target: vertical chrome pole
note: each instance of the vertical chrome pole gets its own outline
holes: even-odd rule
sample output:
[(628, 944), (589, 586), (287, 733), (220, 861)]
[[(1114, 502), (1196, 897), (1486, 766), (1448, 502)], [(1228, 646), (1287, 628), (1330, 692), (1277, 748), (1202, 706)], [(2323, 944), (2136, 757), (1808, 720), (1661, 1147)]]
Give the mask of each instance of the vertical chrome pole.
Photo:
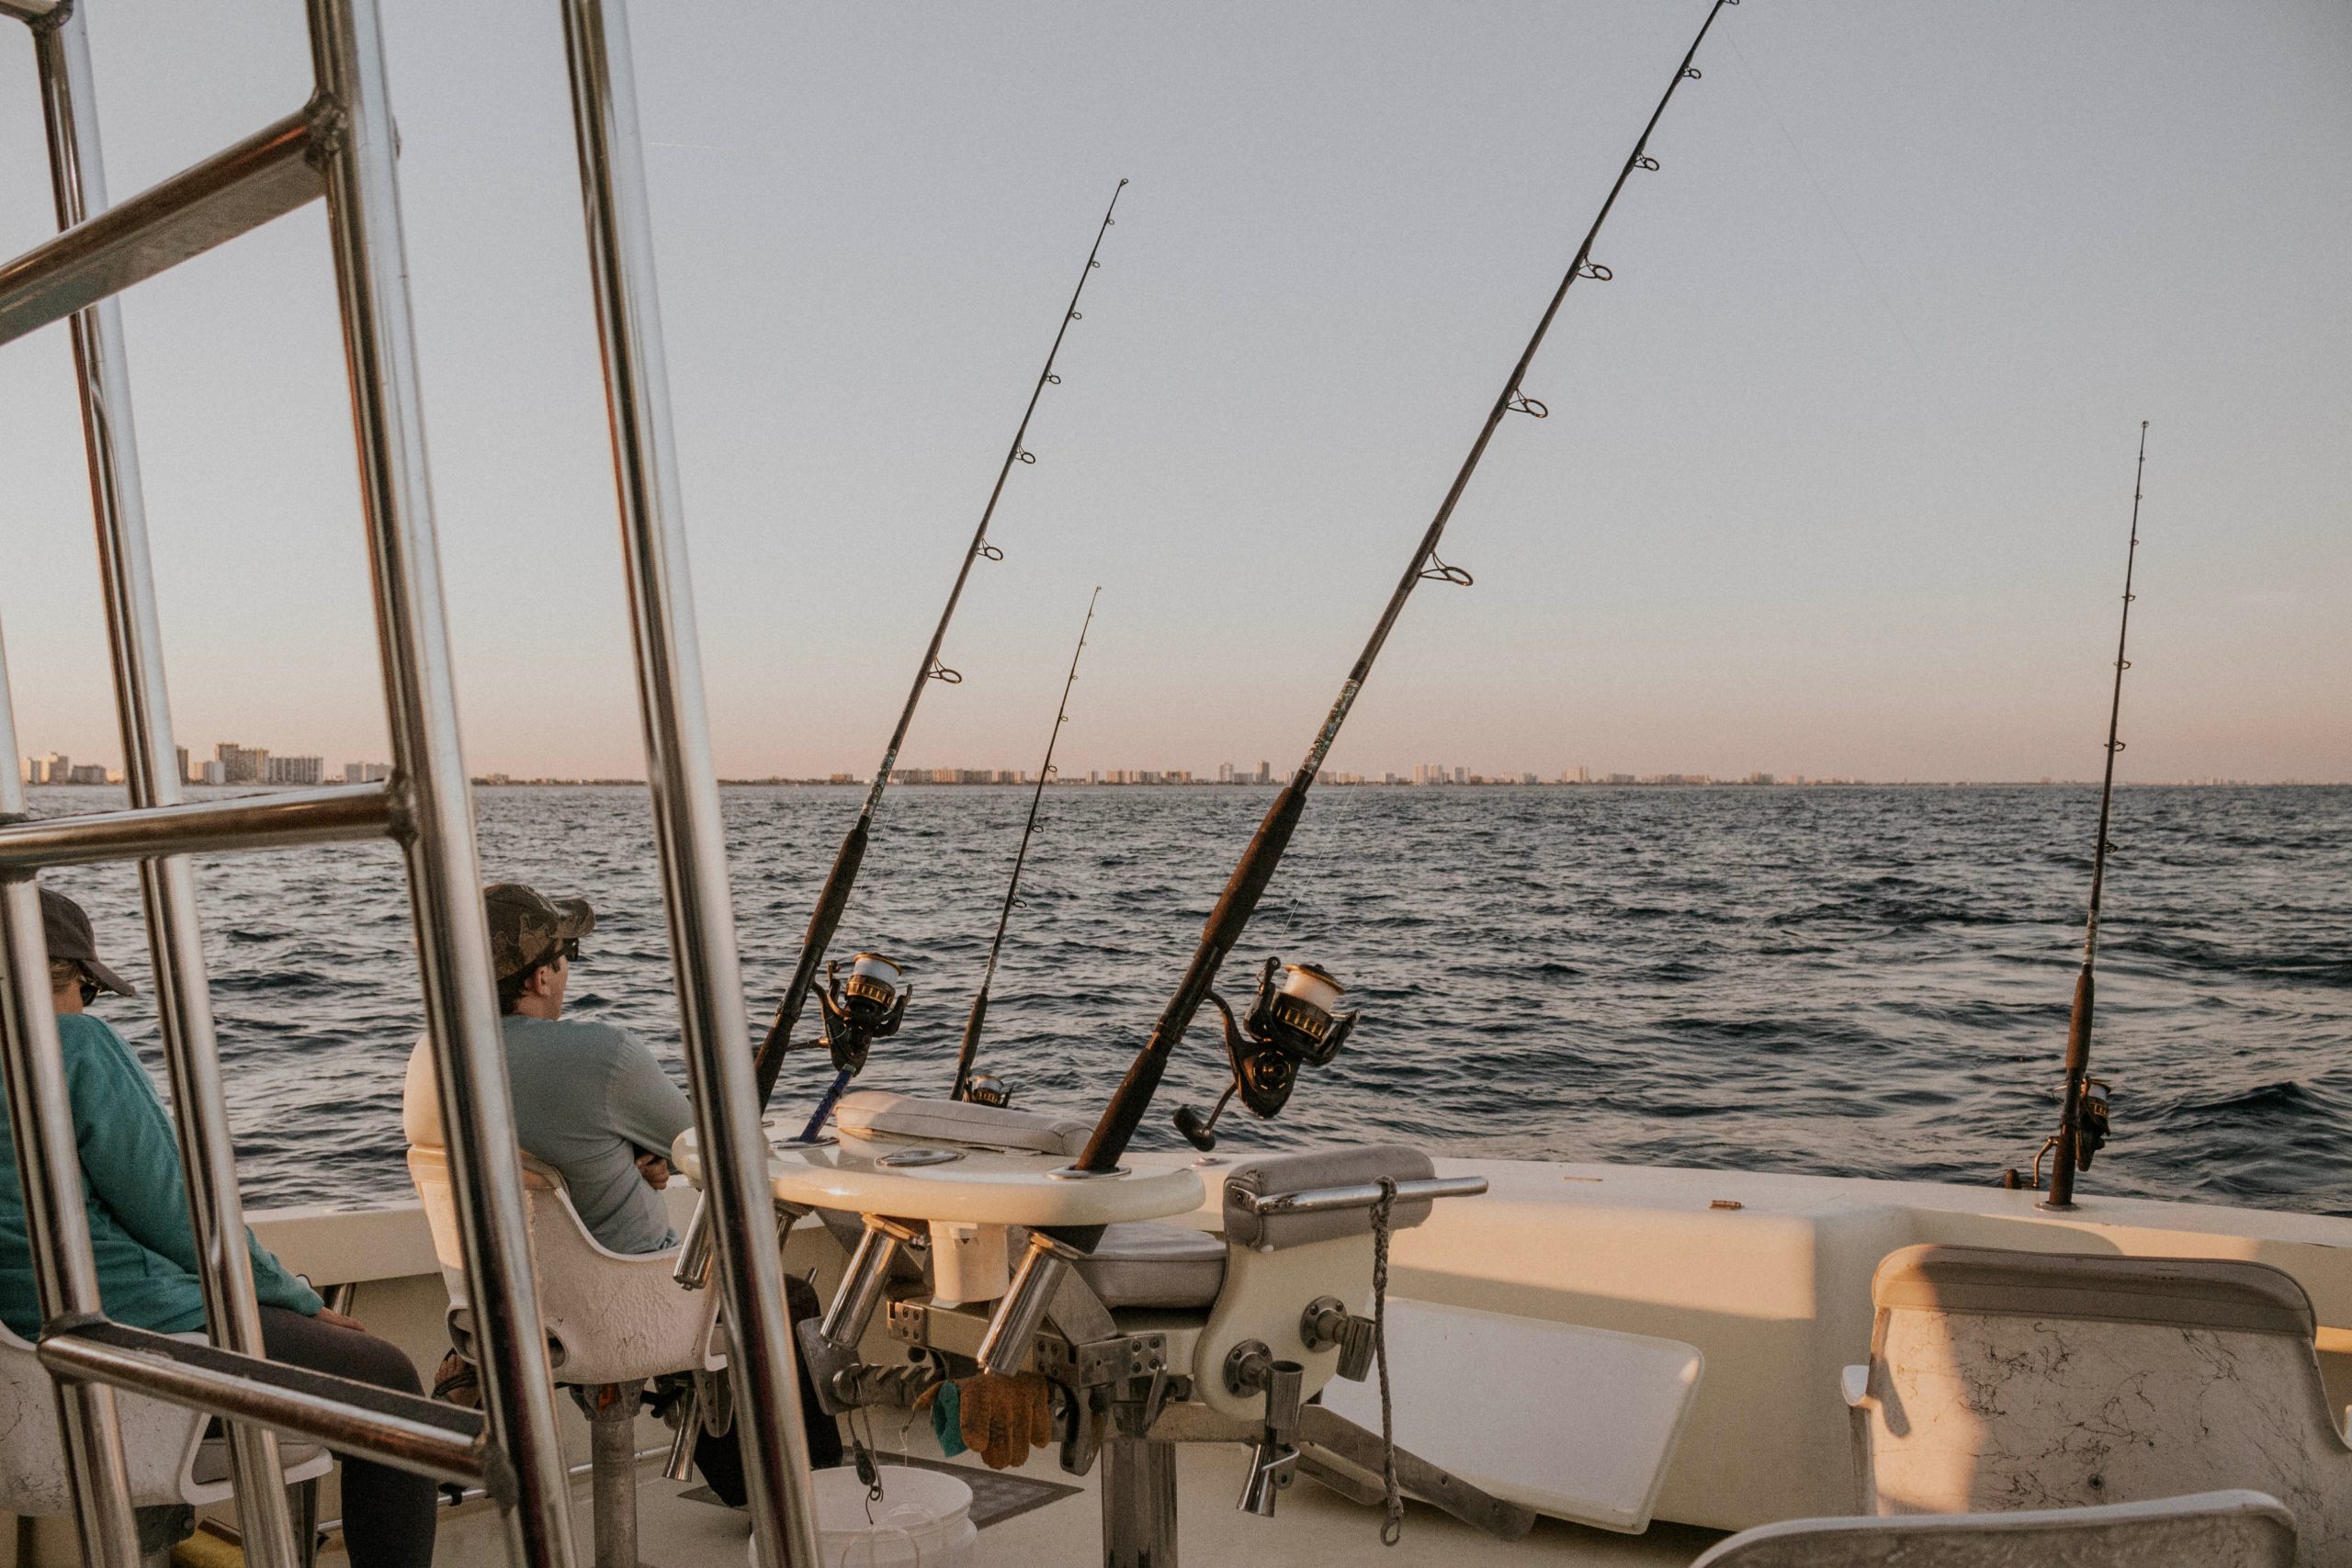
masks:
[(505, 1514), (510, 1560), (541, 1568), (573, 1563), (565, 1458), (559, 1444), (550, 1371), (537, 1308), (465, 768), (459, 740), (425, 455), (379, 22), (374, 0), (306, 0), (322, 114), (334, 141), (326, 166), (328, 216), (342, 310), (392, 754), (411, 827), (404, 842), (429, 1035), (433, 1043), (464, 1259), (477, 1310), (481, 1376), (491, 1439), (510, 1467), (514, 1499)]
[[(48, 986), (47, 957), (37, 887), (33, 880), (0, 878), (0, 1073), (5, 1073), (8, 1116), (41, 1315), (45, 1322), (99, 1312), (100, 1305), (68, 1089)], [(140, 1555), (114, 1392), (104, 1385), (59, 1380), (53, 1382), (84, 1561), (94, 1568), (136, 1568)], [(0, 742), (6, 762), (0, 770), (0, 822), (25, 813), (5, 654), (0, 649)]]
[[(223, 1094), (191, 873), (184, 856), (141, 863), (141, 876), (164, 1056), (168, 1066), (208, 1323), (213, 1343), (250, 1355), (265, 1355)], [(177, 804), (179, 780), (153, 593), (125, 345), (117, 301), (110, 297), (75, 314), (70, 323), (90, 475), (126, 774), (133, 807)], [(35, 30), (58, 224), (62, 231), (107, 208), (84, 19), (71, 11)], [(297, 1556), (277, 1441), (267, 1427), (237, 1422), (229, 1427), (241, 1535), (249, 1564), (295, 1568)]]
[(817, 1547), (807, 1450), (781, 1281), (781, 1270), (732, 914), (679, 500), (626, 12), (620, 0), (564, 0), (563, 10), (589, 248), (604, 361), (646, 749), (684, 1045), (704, 1161), (706, 1200), (715, 1225), (754, 1538), (774, 1568), (816, 1568)]

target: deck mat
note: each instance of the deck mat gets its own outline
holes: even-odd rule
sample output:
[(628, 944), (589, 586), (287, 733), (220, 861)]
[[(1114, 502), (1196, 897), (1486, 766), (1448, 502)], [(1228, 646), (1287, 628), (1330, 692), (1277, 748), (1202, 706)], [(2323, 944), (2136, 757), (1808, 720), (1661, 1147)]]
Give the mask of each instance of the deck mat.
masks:
[[(902, 1465), (950, 1473), (968, 1484), (973, 1494), (971, 1517), (976, 1527), (982, 1529), (1081, 1492), (1080, 1487), (938, 1460), (876, 1450), (876, 1459), (885, 1466)], [(727, 1506), (705, 1484), (679, 1495), (684, 1499), (721, 1506)]]

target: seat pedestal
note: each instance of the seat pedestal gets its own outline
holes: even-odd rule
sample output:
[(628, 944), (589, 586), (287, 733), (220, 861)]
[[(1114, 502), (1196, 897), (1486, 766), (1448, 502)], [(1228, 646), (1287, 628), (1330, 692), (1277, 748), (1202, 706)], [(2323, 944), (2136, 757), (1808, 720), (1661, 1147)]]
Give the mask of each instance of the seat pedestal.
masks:
[(1105, 1568), (1175, 1568), (1178, 1562), (1175, 1450), (1172, 1443), (1160, 1439), (1111, 1437), (1102, 1444), (1101, 1489)]
[(590, 1387), (572, 1387), (571, 1393), (590, 1421), (594, 1568), (639, 1568), (638, 1551), (635, 1427), (640, 1391), (634, 1385), (605, 1384)]

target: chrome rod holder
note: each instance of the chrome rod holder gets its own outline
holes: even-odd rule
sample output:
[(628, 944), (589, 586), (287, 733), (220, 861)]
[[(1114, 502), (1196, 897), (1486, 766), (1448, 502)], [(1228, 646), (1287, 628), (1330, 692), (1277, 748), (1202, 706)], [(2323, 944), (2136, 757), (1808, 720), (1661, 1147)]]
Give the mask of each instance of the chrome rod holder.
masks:
[(820, 1323), (819, 1333), (825, 1341), (842, 1351), (854, 1351), (871, 1320), (902, 1247), (906, 1244), (906, 1234), (896, 1226), (870, 1216), (842, 1280)]
[(1007, 1375), (1021, 1370), (1071, 1261), (1062, 1247), (1041, 1233), (1033, 1233), (1029, 1247), (1003, 1298), (999, 1303), (975, 1356), (983, 1371)]

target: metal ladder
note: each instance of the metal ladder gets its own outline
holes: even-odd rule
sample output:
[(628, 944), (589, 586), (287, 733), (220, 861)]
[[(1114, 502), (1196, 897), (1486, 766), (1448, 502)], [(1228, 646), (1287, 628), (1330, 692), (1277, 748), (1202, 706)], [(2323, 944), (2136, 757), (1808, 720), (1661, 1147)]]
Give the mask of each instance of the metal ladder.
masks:
[[(139, 1562), (114, 1389), (126, 1389), (228, 1417), (245, 1561), (282, 1568), (298, 1562), (273, 1432), (487, 1491), (501, 1510), (510, 1561), (544, 1568), (573, 1562), (568, 1483), (535, 1294), (466, 773), (460, 751), (426, 468), (380, 29), (375, 0), (305, 0), (316, 85), (300, 109), (116, 207), (105, 197), (85, 28), (73, 0), (0, 0), (34, 35), (60, 234), (0, 266), (0, 345), (60, 320), (70, 323), (88, 458), (130, 809), (61, 819), (26, 820), (4, 653), (0, 659), (0, 1054), (43, 1321), (38, 1354), (55, 1380), (84, 1562), (125, 1568)], [(394, 771), (388, 782), (199, 803), (180, 800), (116, 292), (320, 197), (325, 197), (346, 353)], [(187, 854), (277, 850), (382, 837), (402, 849), (468, 1275), (478, 1308), (482, 1414), (280, 1365), (264, 1359)], [(694, 1110), (705, 1156), (755, 1535), (774, 1568), (815, 1568), (815, 1529), (723, 850), (677, 494), (623, 0), (561, 0), (630, 599), (643, 730)], [(211, 1343), (198, 1346), (105, 1319), (97, 1292), (34, 877), (46, 867), (136, 859)]]

